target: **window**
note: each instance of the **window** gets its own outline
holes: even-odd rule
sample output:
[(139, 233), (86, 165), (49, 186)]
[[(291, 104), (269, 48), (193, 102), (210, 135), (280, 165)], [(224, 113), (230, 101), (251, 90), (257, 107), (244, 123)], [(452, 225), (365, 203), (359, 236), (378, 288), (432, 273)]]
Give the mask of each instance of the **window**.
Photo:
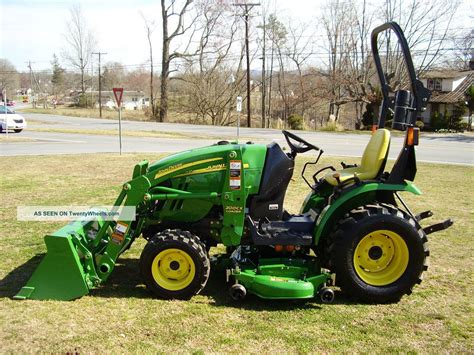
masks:
[(440, 91), (442, 91), (442, 79), (434, 78), (436, 79), (428, 79), (427, 82), (427, 86), (429, 90)]

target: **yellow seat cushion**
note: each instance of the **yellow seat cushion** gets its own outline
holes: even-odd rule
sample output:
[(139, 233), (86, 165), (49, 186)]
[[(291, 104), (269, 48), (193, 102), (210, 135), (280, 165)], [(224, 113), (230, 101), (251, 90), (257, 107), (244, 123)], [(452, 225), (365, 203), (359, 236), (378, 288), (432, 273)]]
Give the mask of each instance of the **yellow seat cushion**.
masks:
[(334, 176), (336, 174), (340, 174), (339, 181), (342, 183), (351, 178), (356, 174), (360, 180), (370, 180), (376, 178), (383, 164), (385, 163), (390, 143), (390, 132), (386, 129), (378, 129), (372, 136), (368, 144), (365, 149), (362, 157), (360, 166), (343, 169), (326, 174), (324, 178), (328, 183), (334, 186), (338, 186), (338, 182)]

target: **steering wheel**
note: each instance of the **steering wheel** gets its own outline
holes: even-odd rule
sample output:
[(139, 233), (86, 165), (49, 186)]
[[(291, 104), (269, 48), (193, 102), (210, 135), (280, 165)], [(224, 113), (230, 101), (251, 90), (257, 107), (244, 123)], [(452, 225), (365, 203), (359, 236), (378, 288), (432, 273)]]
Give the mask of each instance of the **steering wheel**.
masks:
[[(300, 137), (288, 131), (284, 130), (282, 132), (291, 150), (293, 156), (294, 156), (298, 153), (304, 153), (311, 150), (319, 151), (321, 149), (304, 140)], [(292, 140), (296, 142), (297, 142), (297, 144), (293, 144)]]

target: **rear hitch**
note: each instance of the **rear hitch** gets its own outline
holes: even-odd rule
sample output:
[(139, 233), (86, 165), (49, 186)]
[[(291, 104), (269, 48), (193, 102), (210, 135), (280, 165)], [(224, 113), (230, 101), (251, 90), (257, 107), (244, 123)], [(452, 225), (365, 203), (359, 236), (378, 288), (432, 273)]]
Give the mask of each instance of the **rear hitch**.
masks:
[(430, 226), (426, 227), (423, 229), (424, 233), (428, 235), (429, 234), (443, 230), (448, 228), (453, 225), (454, 221), (453, 223), (452, 219), (448, 219), (444, 221)]

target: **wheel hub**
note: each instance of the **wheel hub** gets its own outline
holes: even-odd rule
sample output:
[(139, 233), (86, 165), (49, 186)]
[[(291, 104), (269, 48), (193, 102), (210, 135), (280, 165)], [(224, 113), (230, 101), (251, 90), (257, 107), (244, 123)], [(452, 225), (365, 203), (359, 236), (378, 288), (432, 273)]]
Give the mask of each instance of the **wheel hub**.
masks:
[(170, 267), (173, 271), (174, 269), (175, 271), (179, 269), (180, 265), (178, 261), (174, 260), (170, 263)]
[(153, 278), (158, 285), (168, 290), (175, 291), (186, 288), (192, 281), (195, 275), (195, 265), (193, 260), (190, 255), (183, 250), (172, 248), (161, 251), (161, 252), (155, 256), (151, 266)]
[(373, 260), (377, 260), (381, 258), (383, 254), (383, 251), (381, 247), (377, 246), (374, 246), (370, 248), (368, 253), (369, 257)]
[(401, 277), (407, 268), (409, 257), (408, 247), (402, 237), (398, 234), (392, 231), (384, 230), (377, 230), (368, 234), (362, 238), (355, 249), (353, 259), (355, 270), (360, 279), (370, 285), (377, 286), (384, 286), (393, 283)]

